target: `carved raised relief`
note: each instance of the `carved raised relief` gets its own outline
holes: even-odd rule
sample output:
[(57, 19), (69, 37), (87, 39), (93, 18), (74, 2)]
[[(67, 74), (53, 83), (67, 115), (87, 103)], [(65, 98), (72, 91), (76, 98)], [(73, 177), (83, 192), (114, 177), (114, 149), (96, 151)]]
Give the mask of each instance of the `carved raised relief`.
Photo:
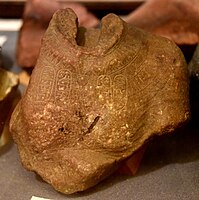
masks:
[(72, 75), (70, 71), (66, 69), (62, 69), (57, 72), (56, 83), (56, 90), (55, 97), (56, 103), (62, 102), (62, 104), (65, 100), (66, 101), (70, 98), (70, 94), (72, 81)]
[(127, 85), (127, 78), (123, 75), (116, 75), (114, 78), (114, 80), (113, 85), (114, 83), (113, 92), (114, 105), (116, 108), (114, 109), (119, 110), (125, 107), (127, 103), (127, 88), (128, 90)]
[(54, 85), (55, 79), (55, 72), (53, 68), (51, 67), (44, 67), (41, 72), (41, 73), (39, 77), (39, 81), (37, 87), (38, 91), (36, 91), (35, 96), (35, 101), (42, 101), (40, 102), (46, 101), (44, 102), (48, 101), (51, 97)]

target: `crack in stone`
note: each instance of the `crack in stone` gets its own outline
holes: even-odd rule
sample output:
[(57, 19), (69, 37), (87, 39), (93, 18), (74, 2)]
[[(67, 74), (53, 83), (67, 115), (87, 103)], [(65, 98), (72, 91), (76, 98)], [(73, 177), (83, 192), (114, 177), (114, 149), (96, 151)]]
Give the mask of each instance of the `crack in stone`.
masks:
[(95, 125), (96, 125), (100, 118), (100, 116), (97, 116), (89, 127), (86, 133), (84, 134), (91, 133)]

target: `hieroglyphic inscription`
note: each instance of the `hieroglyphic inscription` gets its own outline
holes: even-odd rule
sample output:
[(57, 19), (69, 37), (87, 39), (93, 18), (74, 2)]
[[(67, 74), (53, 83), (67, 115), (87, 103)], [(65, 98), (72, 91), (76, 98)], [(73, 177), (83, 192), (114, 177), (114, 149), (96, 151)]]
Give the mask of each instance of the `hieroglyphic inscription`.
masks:
[(127, 80), (125, 76), (123, 75), (117, 75), (114, 77), (113, 86), (113, 97), (115, 109), (118, 110), (122, 109), (126, 105), (127, 101)]
[(110, 76), (106, 75), (100, 75), (97, 80), (97, 84), (98, 94), (100, 96), (98, 96), (100, 100), (106, 103), (111, 103), (112, 101), (112, 93), (111, 89), (112, 91), (111, 85), (112, 87), (112, 82)]
[(106, 65), (104, 73), (107, 74), (115, 74), (115, 73), (120, 71), (125, 70), (126, 67), (132, 63), (135, 58), (135, 56), (129, 55), (128, 55), (123, 58), (119, 59), (120, 55), (124, 55), (123, 51), (122, 53), (118, 52), (118, 56), (117, 57), (119, 58), (114, 58), (109, 61), (107, 67)]
[(111, 58), (110, 61), (107, 62), (107, 67), (106, 65), (104, 73), (107, 74), (114, 74), (117, 72), (122, 71), (120, 70), (125, 70), (128, 66), (133, 65), (135, 68), (136, 66), (134, 63), (135, 60), (139, 57), (140, 57), (140, 51), (145, 56), (147, 51), (145, 48), (145, 47), (143, 44), (141, 47), (137, 47), (137, 50), (133, 50), (132, 48), (132, 44), (126, 44), (122, 46), (121, 47), (120, 49), (119, 47), (115, 53), (115, 58)]
[(38, 81), (37, 86), (34, 99), (39, 102), (39, 101), (44, 102), (48, 101), (51, 97), (54, 85), (55, 76), (55, 72), (53, 68), (49, 67), (44, 67), (39, 75), (39, 83)]
[(135, 88), (134, 86), (134, 91), (136, 92), (140, 91), (139, 92), (147, 87), (149, 82), (152, 82), (155, 77), (154, 75), (154, 78), (150, 72), (147, 68), (145, 68), (141, 69), (138, 73), (135, 74), (134, 79), (134, 83), (133, 81)]
[(56, 79), (56, 91), (55, 98), (57, 102), (63, 102), (68, 100), (70, 95), (72, 79), (72, 75), (70, 71), (66, 69), (62, 69), (58, 71)]
[(127, 102), (127, 80), (125, 76), (121, 74), (112, 77), (108, 75), (102, 75), (98, 77), (97, 82), (97, 93), (98, 97), (101, 102), (112, 110), (120, 110), (124, 108)]

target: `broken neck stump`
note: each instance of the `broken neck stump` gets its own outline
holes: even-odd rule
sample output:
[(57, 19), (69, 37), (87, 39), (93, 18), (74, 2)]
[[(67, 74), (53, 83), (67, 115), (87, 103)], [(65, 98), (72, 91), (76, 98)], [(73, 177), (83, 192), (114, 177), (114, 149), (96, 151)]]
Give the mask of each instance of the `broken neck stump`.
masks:
[(70, 8), (74, 10), (78, 17), (79, 22), (81, 26), (90, 27), (94, 27), (99, 23), (97, 18), (82, 5), (77, 3), (71, 3), (64, 1), (34, 0), (27, 0), (25, 6), (23, 17), (23, 24), (20, 30), (17, 45), (17, 64), (22, 67), (26, 68), (30, 68), (35, 66), (38, 57), (41, 44), (41, 40), (44, 34), (53, 15), (57, 10), (66, 8)]

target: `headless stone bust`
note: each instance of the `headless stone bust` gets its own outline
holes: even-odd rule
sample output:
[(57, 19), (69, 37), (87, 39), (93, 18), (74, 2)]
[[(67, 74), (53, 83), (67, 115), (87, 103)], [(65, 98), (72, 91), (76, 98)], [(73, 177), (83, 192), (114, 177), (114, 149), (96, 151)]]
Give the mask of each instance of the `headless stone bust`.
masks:
[(16, 108), (12, 116), (10, 127), (14, 140), (17, 144), (21, 159), (24, 167), (37, 173), (57, 190), (63, 193), (69, 194), (92, 187), (115, 171), (123, 160), (129, 157), (153, 136), (169, 133), (189, 119), (188, 84), (188, 75), (187, 68), (182, 54), (176, 45), (167, 39), (150, 35), (132, 26), (127, 24), (114, 14), (109, 14), (102, 19), (101, 29), (87, 29), (78, 27), (77, 18), (71, 9), (57, 11), (53, 17), (43, 39), (39, 57), (26, 93)]

